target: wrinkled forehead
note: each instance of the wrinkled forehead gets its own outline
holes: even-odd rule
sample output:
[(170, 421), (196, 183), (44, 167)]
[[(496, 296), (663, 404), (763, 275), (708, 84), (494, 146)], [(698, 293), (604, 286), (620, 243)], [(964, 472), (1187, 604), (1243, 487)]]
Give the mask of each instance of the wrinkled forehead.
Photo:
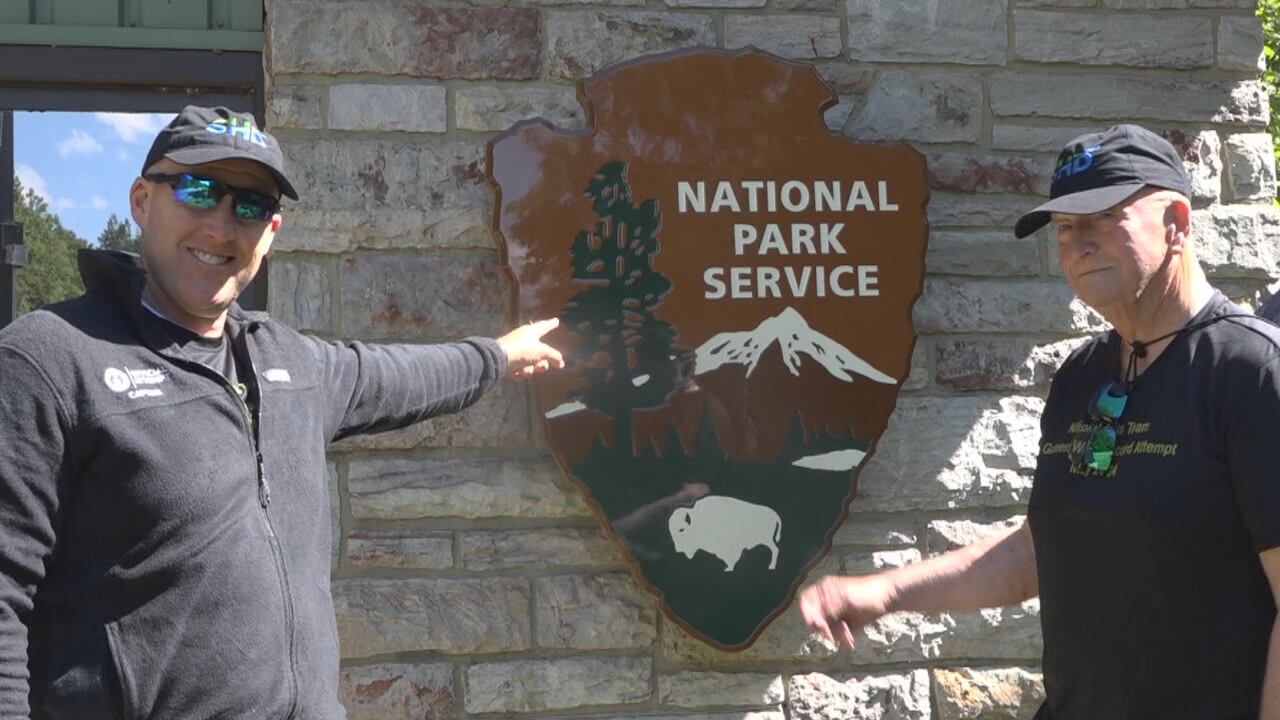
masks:
[(229, 185), (256, 190), (278, 198), (281, 194), (275, 179), (271, 172), (263, 165), (254, 161), (240, 158), (229, 159), (196, 165), (182, 165), (167, 158), (163, 158), (147, 170), (148, 173), (178, 174), (183, 173), (214, 179)]

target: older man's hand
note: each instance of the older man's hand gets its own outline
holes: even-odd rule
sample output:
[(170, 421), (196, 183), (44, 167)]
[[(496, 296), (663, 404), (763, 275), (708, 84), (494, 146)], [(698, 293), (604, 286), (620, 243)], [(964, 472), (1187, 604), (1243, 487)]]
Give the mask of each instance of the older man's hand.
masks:
[(508, 372), (515, 377), (527, 377), (552, 368), (564, 368), (564, 362), (562, 354), (554, 348), (542, 342), (542, 336), (559, 326), (559, 319), (553, 318), (523, 325), (496, 340), (508, 357)]

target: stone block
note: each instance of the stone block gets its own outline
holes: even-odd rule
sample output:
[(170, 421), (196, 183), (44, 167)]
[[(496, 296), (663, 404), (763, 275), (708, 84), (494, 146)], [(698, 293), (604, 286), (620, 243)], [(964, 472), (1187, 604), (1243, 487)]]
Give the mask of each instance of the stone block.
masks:
[(775, 673), (739, 673), (684, 671), (658, 677), (658, 700), (663, 705), (691, 708), (711, 706), (756, 707), (778, 705), (784, 701), (783, 677)]
[[(1040, 398), (1015, 396), (1005, 397), (972, 395), (959, 397), (901, 398), (886, 430), (878, 442), (877, 451), (860, 476), (858, 492), (852, 506), (852, 523), (861, 512), (895, 512), (1026, 505), (1039, 449), (1039, 418), (1044, 405)], [(919, 428), (929, 428), (929, 433), (921, 433)]]
[(1099, 314), (1075, 297), (1070, 288), (1063, 282), (1034, 282), (1012, 283), (994, 280), (965, 280), (926, 278), (924, 294), (914, 307), (914, 322), (918, 333), (1038, 333), (1075, 334), (1099, 332), (1107, 326)]
[(1040, 673), (1022, 668), (962, 668), (936, 669), (932, 671), (933, 690), (938, 703), (938, 720), (1031, 720), (1046, 698)]
[(920, 390), (928, 386), (931, 380), (928, 363), (929, 353), (929, 340), (918, 338), (912, 354), (910, 371), (901, 388), (906, 391)]
[(933, 190), (967, 193), (982, 192), (1003, 192), (1047, 195), (1054, 164), (1048, 158), (1020, 158), (985, 156), (976, 156), (966, 153), (936, 152), (926, 155), (929, 187)]
[(959, 63), (985, 65), (1003, 65), (1006, 59), (1008, 39), (1008, 0), (908, 0), (904, 2), (883, 3), (876, 0), (847, 0), (849, 58), (862, 61)]
[(353, 83), (332, 85), (329, 89), (329, 127), (333, 129), (372, 132), (388, 132), (392, 131), (442, 133), (447, 130), (446, 88), (442, 85), (422, 85)]
[(1167, 130), (1159, 133), (1180, 152), (1191, 183), (1193, 205), (1202, 205), (1217, 202), (1221, 195), (1223, 162), (1221, 152), (1221, 142), (1217, 133), (1211, 130), (1200, 131)]
[(766, 6), (766, 0), (664, 0), (666, 5), (670, 7), (715, 8), (730, 8), (734, 9), (761, 8)]
[(830, 12), (836, 9), (836, 0), (773, 0), (771, 5), (772, 9), (779, 11), (796, 12)]
[(361, 570), (376, 569), (398, 569), (441, 570), (453, 567), (452, 533), (446, 531), (392, 530), (357, 530), (348, 535), (346, 551), (347, 562), (350, 567)]
[(1264, 133), (1239, 134), (1228, 136), (1224, 146), (1230, 195), (1233, 200), (1273, 200), (1276, 196), (1276, 174), (1274, 150), (1271, 135)]
[(802, 15), (732, 15), (725, 18), (725, 47), (733, 49), (751, 46), (786, 58), (799, 59), (832, 58), (840, 55), (842, 48), (840, 23), (838, 18)]
[(423, 718), (439, 718), (456, 716), (458, 703), (454, 693), (453, 666), (446, 664), (426, 664), (389, 663), (382, 664), (346, 667), (341, 670), (339, 680), (340, 698), (346, 709), (349, 720), (419, 720)]
[(1072, 351), (1087, 339), (1083, 338), (1055, 341), (1030, 338), (1009, 338), (988, 337), (957, 339), (940, 338), (935, 341), (936, 357), (936, 380), (939, 385), (957, 391), (991, 390), (1047, 390), (1053, 374)]
[(428, 652), (458, 654), (512, 652), (529, 649), (532, 643), (532, 631), (529, 611), (530, 589), (528, 581), (520, 578), (462, 579), (352, 579), (336, 579), (333, 584), (333, 598), (343, 658), (360, 658), (400, 652)]
[(788, 701), (789, 717), (793, 720), (931, 720), (929, 680), (927, 669), (888, 674), (853, 676), (848, 675), (832, 676), (820, 673), (810, 673), (791, 677), (788, 683)]
[(1040, 274), (1041, 268), (1038, 246), (1032, 239), (1017, 239), (1009, 231), (932, 231), (930, 235), (926, 258), (926, 269), (929, 274), (965, 275), (999, 277), (1035, 276)]
[(875, 517), (864, 514), (850, 516), (838, 529), (832, 541), (833, 548), (845, 546), (876, 548), (894, 548), (915, 545), (921, 536), (917, 521), (905, 517), (894, 515)]
[(850, 100), (839, 100), (837, 104), (827, 109), (824, 113), (824, 123), (828, 129), (833, 132), (839, 132), (846, 124), (850, 115), (855, 107), (855, 103)]
[(545, 518), (585, 517), (589, 513), (579, 493), (562, 489), (555, 484), (559, 471), (550, 459), (453, 459), (449, 460), (369, 458), (352, 460), (349, 467), (348, 488), (351, 513), (356, 520), (406, 520), (430, 518), (489, 518), (508, 517), (528, 519)]
[(341, 263), (341, 329), (344, 334), (363, 339), (403, 340), (443, 340), (475, 335), (495, 337), (506, 329), (506, 287), (495, 256), (487, 251), (425, 254), (355, 254), (346, 256)]
[(916, 547), (898, 550), (878, 551), (859, 550), (854, 552), (843, 554), (842, 559), (845, 574), (852, 575), (868, 575), (920, 562), (922, 558), (921, 552)]
[(1208, 274), (1214, 278), (1273, 278), (1280, 273), (1277, 251), (1280, 247), (1280, 212), (1270, 205), (1215, 205), (1203, 210), (1193, 211), (1192, 228), (1198, 258)]
[(286, 254), (273, 254), (267, 264), (269, 276), (268, 287), (268, 308), (271, 316), (298, 331), (328, 333), (332, 332), (333, 323), (331, 299), (334, 295), (332, 263), (327, 260), (307, 259), (292, 257)]
[(288, 168), (303, 198), (289, 207), (285, 224), (273, 245), (277, 251), (302, 250), (321, 252), (341, 252), (360, 247), (381, 248), (410, 247), (416, 250), (435, 248), (495, 248), (492, 220), (492, 193), (484, 181), (484, 145), (420, 135), (413, 141), (352, 137), (309, 140), (285, 138), (282, 142)]
[(548, 13), (546, 23), (549, 76), (555, 80), (571, 82), (589, 77), (599, 70), (615, 63), (644, 55), (694, 46), (716, 46), (718, 42), (712, 18), (704, 15), (633, 11), (559, 11)]
[(879, 72), (863, 100), (851, 113), (842, 131), (844, 135), (858, 141), (883, 141), (900, 142), (906, 140), (935, 143), (956, 142), (978, 142), (981, 138), (984, 94), (981, 80), (975, 75), (948, 73), (922, 73), (895, 70)]
[(998, 117), (1019, 116), (1070, 118), (1086, 118), (1105, 121), (1131, 116), (1138, 107), (1144, 116), (1161, 120), (1263, 127), (1267, 123), (1268, 109), (1265, 87), (1255, 80), (1192, 79), (1188, 77), (1143, 76), (1094, 73), (1072, 75), (1044, 74), (1022, 71), (999, 71), (990, 78), (991, 110)]
[(1035, 10), (1017, 10), (1014, 15), (1016, 41), (1014, 51), (1019, 58), (1035, 62), (1095, 65), (1119, 65), (1187, 69), (1209, 67), (1215, 63), (1213, 24), (1210, 17), (1199, 17), (1039, 11)]
[(267, 94), (266, 128), (273, 132), (281, 128), (320, 129), (324, 127), (321, 108), (324, 89), (316, 85), (289, 85), (273, 84)]
[(292, 73), (328, 75), (351, 74), (406, 75), (411, 77), (521, 80), (538, 78), (541, 70), (541, 14), (536, 8), (489, 7), (432, 7), (409, 3), (317, 2), (297, 0), (273, 0), (268, 28), (268, 74), (274, 77)]
[(1218, 18), (1218, 43), (1217, 58), (1218, 66), (1224, 69), (1257, 73), (1265, 69), (1264, 37), (1260, 21), (1256, 16), (1224, 16)]
[(581, 129), (584, 125), (584, 114), (573, 89), (565, 87), (467, 87), (455, 90), (454, 97), (455, 124), (459, 129), (486, 132), (507, 130), (516, 123), (527, 119), (540, 118), (561, 129)]
[(602, 575), (565, 575), (534, 579), (534, 605), (536, 635), (538, 647), (570, 650), (600, 650), (642, 648), (652, 645), (657, 636), (657, 602), (652, 595), (642, 590), (628, 574), (618, 573)]
[(974, 543), (1006, 532), (1025, 523), (1025, 515), (1016, 515), (1005, 519), (987, 523), (970, 520), (934, 520), (929, 522), (927, 530), (927, 549), (930, 555), (938, 554), (970, 545)]
[(601, 705), (621, 705), (645, 702), (651, 698), (652, 661), (648, 658), (599, 656), (501, 662), (477, 663), (467, 667), (464, 678), (465, 708), (467, 713), (527, 713)]
[(813, 66), (820, 76), (826, 82), (842, 97), (855, 98), (862, 98), (872, 88), (878, 76), (878, 71), (861, 63), (856, 63), (844, 60), (814, 62)]
[(943, 616), (942, 621), (947, 630), (939, 634), (939, 657), (949, 660), (997, 659), (1039, 662), (1043, 654), (1043, 645), (1039, 615), (1039, 599), (1033, 598), (1015, 606), (964, 613), (954, 613)]
[(400, 430), (349, 437), (331, 446), (332, 450), (342, 452), (361, 450), (410, 450), (424, 448), (452, 448), (503, 447), (528, 444), (530, 440), (528, 409), (526, 395), (515, 380), (504, 380), (470, 407), (458, 413), (441, 415)]
[(462, 566), (468, 570), (479, 571), (525, 569), (530, 570), (576, 567), (615, 567), (624, 564), (622, 551), (596, 528), (548, 528), (531, 530), (469, 531), (463, 533), (461, 542)]
[(1067, 142), (1084, 133), (1094, 131), (1100, 128), (1077, 126), (1027, 126), (1001, 123), (997, 122), (992, 129), (992, 148), (1000, 150), (1047, 152), (1057, 154)]
[(1007, 233), (1013, 239), (1013, 225), (1022, 214), (1044, 202), (1044, 198), (1036, 196), (983, 194), (978, 196), (954, 193), (935, 192), (930, 195), (927, 211), (927, 217), (931, 228), (948, 227), (991, 227)]

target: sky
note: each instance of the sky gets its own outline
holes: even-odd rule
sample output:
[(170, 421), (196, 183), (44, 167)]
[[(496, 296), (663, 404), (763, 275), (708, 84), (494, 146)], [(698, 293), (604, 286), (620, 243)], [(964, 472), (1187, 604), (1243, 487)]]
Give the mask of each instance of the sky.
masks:
[(130, 218), (127, 195), (129, 187), (138, 174), (155, 134), (173, 118), (171, 114), (33, 112), (14, 112), (15, 172), (25, 187), (32, 188), (47, 201), (66, 227), (83, 239), (93, 242), (106, 226), (108, 217), (113, 213), (122, 218)]

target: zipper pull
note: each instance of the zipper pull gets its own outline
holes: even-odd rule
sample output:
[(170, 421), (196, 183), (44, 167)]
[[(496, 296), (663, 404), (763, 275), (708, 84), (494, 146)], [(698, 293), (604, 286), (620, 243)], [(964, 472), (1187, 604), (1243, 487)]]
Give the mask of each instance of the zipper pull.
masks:
[(268, 507), (271, 501), (271, 495), (265, 472), (264, 465), (261, 454), (257, 454), (259, 488), (258, 487), (260, 504), (264, 509)]

